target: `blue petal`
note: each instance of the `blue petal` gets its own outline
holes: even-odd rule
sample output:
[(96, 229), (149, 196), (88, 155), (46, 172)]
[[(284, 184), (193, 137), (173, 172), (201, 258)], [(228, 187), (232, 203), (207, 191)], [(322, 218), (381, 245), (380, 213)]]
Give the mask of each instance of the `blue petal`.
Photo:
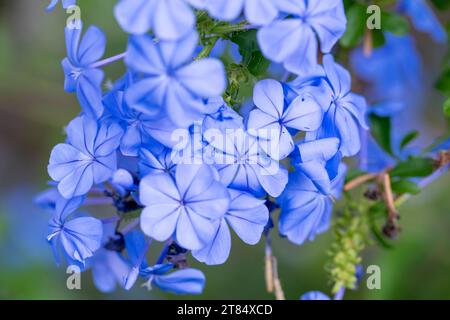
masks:
[(105, 35), (99, 28), (95, 26), (90, 26), (84, 35), (80, 43), (77, 54), (78, 62), (83, 66), (88, 66), (93, 63), (100, 59), (104, 54), (106, 46), (106, 39)]
[(193, 30), (195, 25), (195, 15), (184, 0), (167, 0), (163, 1), (157, 1), (154, 14), (153, 30), (158, 38), (165, 40), (175, 40), (181, 38)]
[(77, 90), (76, 88), (77, 97), (84, 112), (89, 116), (97, 119), (100, 118), (103, 113), (104, 107), (102, 101), (102, 93), (101, 84), (103, 80), (104, 76), (104, 71), (97, 69), (89, 69), (84, 71), (79, 77), (77, 83)]
[(215, 223), (216, 227), (216, 231), (214, 236), (211, 242), (203, 248), (199, 250), (192, 252), (193, 256), (199, 261), (204, 263), (208, 265), (216, 265), (223, 264), (228, 258), (230, 253), (231, 245), (231, 235), (227, 224), (225, 219), (220, 219)]
[(204, 288), (205, 282), (205, 278), (204, 274), (200, 271), (195, 269), (184, 269), (182, 270), (176, 271), (168, 275), (156, 277), (154, 280), (155, 285), (162, 289), (162, 290), (172, 292), (176, 294), (201, 294)]
[(225, 217), (226, 220), (230, 226), (245, 243), (253, 245), (259, 242), (263, 231), (269, 219), (269, 213), (264, 200), (260, 200), (247, 193), (229, 189), (231, 200), (230, 207)]
[(122, 0), (115, 6), (114, 11), (115, 17), (119, 24), (126, 32), (134, 34), (143, 34), (147, 32), (150, 28), (152, 24), (153, 20), (153, 13), (155, 9), (157, 1), (155, 0)]
[(313, 291), (303, 294), (300, 298), (300, 300), (332, 300), (327, 295), (319, 291)]

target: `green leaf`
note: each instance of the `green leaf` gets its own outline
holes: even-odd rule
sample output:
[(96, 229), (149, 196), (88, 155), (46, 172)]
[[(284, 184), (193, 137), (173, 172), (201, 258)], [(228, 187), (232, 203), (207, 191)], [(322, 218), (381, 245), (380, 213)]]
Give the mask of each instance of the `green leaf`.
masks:
[(346, 48), (357, 46), (361, 40), (364, 35), (366, 28), (366, 22), (367, 18), (366, 13), (366, 7), (359, 4), (353, 4), (348, 10), (346, 14), (347, 16), (347, 29), (343, 37), (339, 40), (341, 45)]
[(448, 96), (450, 96), (450, 68), (447, 68), (442, 75), (441, 75), (436, 84), (436, 88), (443, 93)]
[(411, 181), (404, 179), (403, 179), (396, 181), (392, 182), (391, 186), (393, 191), (398, 194), (403, 194), (407, 193), (413, 195), (419, 194), (421, 190), (419, 186), (415, 183)]
[(429, 175), (433, 172), (434, 166), (434, 160), (430, 158), (426, 158), (412, 157), (405, 161), (398, 164), (391, 172), (391, 176), (396, 177), (425, 177)]
[(445, 116), (450, 118), (450, 98), (448, 98), (444, 103), (443, 109)]
[(450, 1), (446, 0), (431, 0), (432, 2), (435, 6), (437, 8), (440, 10), (446, 10), (450, 8)]
[(408, 20), (404, 17), (398, 14), (391, 12), (383, 11), (381, 16), (382, 22), (382, 28), (386, 31), (388, 31), (396, 35), (404, 35), (408, 33), (409, 29), (409, 25)]
[(257, 31), (253, 29), (247, 31), (234, 33), (231, 37), (231, 41), (235, 43), (239, 46), (239, 51), (242, 56), (242, 63), (249, 71), (253, 75), (257, 77), (263, 75), (267, 70), (270, 64), (270, 62), (263, 55), (258, 45), (256, 35)]
[(381, 31), (383, 30), (379, 30), (375, 29), (377, 30), (372, 30), (372, 43), (374, 48), (382, 47), (385, 44), (386, 40), (383, 32)]
[(415, 130), (411, 132), (404, 136), (400, 144), (400, 148), (402, 149), (410, 143), (419, 136), (419, 132)]
[(374, 115), (371, 115), (370, 118), (371, 127), (371, 131), (372, 135), (379, 145), (387, 152), (392, 155), (391, 136), (391, 121), (389, 117), (382, 117)]

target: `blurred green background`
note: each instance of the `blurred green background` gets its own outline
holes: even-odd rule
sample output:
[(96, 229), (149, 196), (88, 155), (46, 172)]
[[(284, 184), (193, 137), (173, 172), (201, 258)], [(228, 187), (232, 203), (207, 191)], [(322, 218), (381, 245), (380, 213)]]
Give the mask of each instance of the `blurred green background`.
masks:
[[(44, 188), (47, 180), (46, 165), (53, 145), (63, 140), (63, 126), (79, 112), (75, 96), (66, 94), (63, 89), (63, 74), (59, 63), (65, 54), (63, 27), (66, 16), (59, 6), (52, 14), (45, 13), (44, 9), (49, 0), (0, 0), (0, 257), (0, 299), (53, 299), (180, 298), (162, 293), (156, 289), (150, 293), (137, 285), (130, 293), (120, 289), (115, 294), (103, 295), (92, 286), (90, 271), (82, 275), (82, 291), (69, 291), (66, 287), (66, 274), (64, 268), (57, 268), (54, 264), (50, 248), (45, 241), (47, 214), (33, 206), (33, 196)], [(364, 267), (373, 264), (380, 265), (382, 272), (382, 290), (367, 290), (365, 284), (365, 277), (359, 291), (347, 293), (346, 298), (357, 299), (450, 299), (450, 208), (449, 187), (450, 179), (449, 174), (400, 208), (402, 231), (394, 249), (371, 248), (364, 253)], [(264, 276), (264, 249), (262, 244), (252, 248), (235, 240), (230, 258), (224, 266), (208, 267), (191, 262), (206, 273), (207, 283), (204, 295), (186, 298), (225, 298), (272, 299), (265, 291)], [(308, 290), (321, 290), (329, 294), (330, 287), (324, 269), (332, 236), (330, 232), (299, 248), (282, 239), (274, 239), (274, 252), (278, 259), (280, 276), (288, 299), (295, 299)], [(85, 25), (96, 24), (104, 30), (108, 38), (107, 56), (125, 51), (126, 37), (113, 19), (112, 8), (116, 0), (79, 0)], [(427, 73), (423, 84), (431, 88), (439, 70), (445, 47), (437, 47), (427, 38), (419, 35), (419, 45)], [(441, 113), (442, 97), (430, 91), (424, 114), (431, 136), (445, 132), (445, 125)], [(120, 63), (106, 69), (109, 78), (115, 79), (124, 69)]]

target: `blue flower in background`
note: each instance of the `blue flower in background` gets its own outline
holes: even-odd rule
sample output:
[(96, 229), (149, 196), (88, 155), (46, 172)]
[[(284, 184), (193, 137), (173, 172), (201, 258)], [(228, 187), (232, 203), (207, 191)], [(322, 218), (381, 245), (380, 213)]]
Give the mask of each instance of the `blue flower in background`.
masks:
[(147, 32), (151, 29), (158, 38), (165, 40), (175, 40), (183, 37), (195, 29), (195, 16), (188, 3), (196, 0), (121, 0), (115, 7), (115, 16), (121, 27), (127, 32), (133, 34), (143, 34)]
[(179, 164), (176, 169), (175, 178), (166, 173), (154, 174), (149, 174), (141, 180), (140, 189), (140, 201), (145, 207), (141, 215), (141, 227), (144, 233), (158, 241), (164, 241), (173, 236), (179, 245), (186, 249), (195, 250), (201, 249), (212, 239), (214, 232), (213, 220), (221, 218), (228, 211), (229, 201), (229, 196), (225, 187), (216, 180), (216, 174), (213, 169), (205, 165), (193, 165)]
[(95, 26), (90, 26), (81, 40), (81, 34), (82, 28), (72, 28), (66, 27), (65, 32), (67, 53), (67, 57), (62, 61), (62, 65), (65, 76), (65, 91), (76, 94), (83, 111), (88, 115), (95, 118), (99, 118), (103, 112), (101, 84), (105, 75), (102, 70), (95, 67), (95, 63), (104, 55), (106, 44), (106, 39), (104, 34), (100, 29)]
[[(292, 242), (298, 245), (303, 244), (306, 240), (313, 241), (316, 235), (324, 232), (329, 229), (332, 211), (333, 202), (330, 196), (322, 193), (310, 179), (305, 174), (300, 171), (295, 171), (289, 175), (289, 182), (284, 192), (277, 200), (281, 207), (281, 213), (279, 219), (279, 229), (281, 234), (286, 236)], [(346, 172), (346, 167), (343, 163), (339, 169), (339, 173), (331, 183), (331, 195), (335, 198), (339, 198), (342, 190)]]
[(81, 216), (73, 213), (83, 204), (84, 197), (78, 197), (68, 200), (61, 197), (57, 202), (55, 212), (49, 223), (49, 231), (47, 239), (52, 246), (56, 261), (59, 265), (59, 248), (60, 246), (69, 264), (75, 264), (84, 266), (86, 259), (92, 257), (97, 250), (101, 247), (103, 232), (103, 226), (101, 221), (92, 217)]
[(300, 297), (300, 300), (331, 300), (329, 296), (319, 291), (311, 291), (304, 294)]
[(362, 48), (358, 48), (351, 53), (350, 60), (351, 65), (358, 78), (370, 84), (369, 88), (365, 93), (371, 103), (370, 112), (382, 116), (392, 116), (396, 114), (407, 107), (420, 101), (423, 94), (422, 79), (423, 81), (422, 62), (414, 41), (412, 37), (408, 35), (404, 36), (397, 36), (389, 33), (385, 33), (386, 42), (382, 47), (374, 48), (370, 56), (368, 57), (364, 55)]
[(265, 25), (273, 21), (277, 17), (279, 12), (277, 7), (277, 3), (279, 0), (206, 0), (200, 0), (197, 8), (202, 9), (206, 9), (213, 18), (221, 20), (231, 21), (237, 19), (244, 10), (246, 20), (255, 25)]
[(226, 79), (224, 66), (220, 61), (214, 58), (207, 58), (192, 62), (193, 54), (197, 46), (198, 38), (197, 33), (192, 33), (183, 39), (177, 42), (160, 41), (157, 45), (150, 36), (131, 36), (125, 61), (130, 69), (143, 75), (143, 79), (132, 85), (126, 93), (127, 103), (133, 108), (148, 115), (154, 119), (166, 114), (174, 124), (185, 128), (190, 126), (194, 121), (200, 119), (204, 115), (217, 110), (208, 110), (204, 99), (220, 96), (226, 87)]
[(67, 142), (63, 144), (59, 144), (52, 150), (48, 167), (48, 172), (51, 178), (58, 182), (58, 189), (63, 197), (69, 198), (86, 194), (94, 184), (99, 184), (109, 179), (113, 174), (116, 169), (117, 163), (116, 151), (119, 146), (123, 131), (116, 123), (99, 123), (91, 118), (84, 116), (80, 116), (71, 121), (67, 128)]
[(334, 62), (334, 58), (330, 55), (326, 55), (323, 59), (323, 64), (327, 79), (331, 92), (332, 102), (325, 114), (321, 128), (314, 132), (308, 132), (306, 136), (307, 140), (314, 140), (323, 138), (334, 137), (339, 138), (340, 142), (339, 150), (343, 156), (354, 156), (360, 151), (360, 139), (359, 132), (361, 128), (366, 129), (368, 128), (365, 120), (366, 106), (365, 98), (351, 92), (351, 77), (348, 71)]
[(100, 292), (109, 293), (115, 291), (118, 283), (120, 287), (124, 287), (125, 280), (130, 270), (130, 264), (117, 252), (104, 249), (101, 249), (97, 251), (92, 259), (91, 264), (93, 280), (95, 286)]
[(229, 226), (234, 230), (241, 240), (248, 244), (253, 245), (258, 243), (261, 237), (263, 231), (269, 220), (269, 212), (265, 204), (265, 200), (258, 199), (247, 193), (231, 189), (229, 189), (231, 199), (229, 209), (225, 216), (221, 219), (216, 221), (216, 233), (212, 241), (207, 246), (200, 250), (192, 252), (196, 259), (209, 265), (215, 265), (224, 263), (228, 259), (231, 248), (231, 236)]
[(258, 197), (264, 196), (266, 192), (270, 195), (275, 197), (280, 195), (287, 183), (288, 179), (288, 175), (287, 170), (276, 161), (272, 159), (263, 152), (260, 147), (257, 138), (253, 137), (243, 130), (239, 129), (219, 136), (207, 141), (215, 148), (214, 159), (216, 166), (219, 171), (221, 182), (228, 187), (251, 193)]
[[(62, 0), (62, 5), (64, 9), (66, 9), (76, 4), (76, 0)], [(47, 13), (48, 12), (52, 11), (56, 6), (58, 4), (59, 0), (52, 0), (46, 9)]]
[(282, 85), (278, 81), (267, 79), (259, 82), (255, 85), (253, 98), (256, 108), (249, 113), (247, 124), (247, 128), (251, 134), (253, 133), (262, 141), (261, 146), (265, 152), (275, 160), (280, 160), (286, 158), (294, 149), (294, 141), (288, 128), (304, 131), (310, 131), (317, 130), (320, 126), (322, 122), (323, 113), (320, 106), (311, 95), (305, 94), (297, 97), (291, 103), (285, 107), (285, 99)]
[(416, 29), (422, 32), (428, 33), (436, 42), (441, 43), (445, 43), (447, 40), (447, 34), (444, 28), (429, 6), (425, 0), (400, 0), (398, 7), (399, 11), (409, 16), (413, 24)]
[(265, 56), (275, 62), (282, 63), (287, 70), (299, 74), (314, 67), (317, 63), (317, 54), (319, 45), (318, 38), (320, 42), (320, 48), (323, 53), (329, 53), (337, 41), (344, 33), (346, 29), (346, 19), (342, 0), (317, 0), (313, 1), (303, 0), (297, 1), (282, 1), (277, 4), (279, 10), (288, 15), (286, 19), (282, 20), (277, 20), (270, 24), (261, 28), (258, 32), (258, 41), (262, 51)]

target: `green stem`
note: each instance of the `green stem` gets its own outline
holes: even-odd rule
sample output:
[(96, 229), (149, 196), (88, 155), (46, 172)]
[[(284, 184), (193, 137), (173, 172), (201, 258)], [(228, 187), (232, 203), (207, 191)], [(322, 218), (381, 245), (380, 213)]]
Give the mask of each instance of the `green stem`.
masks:
[(204, 46), (204, 47), (198, 55), (194, 60), (199, 60), (208, 57), (219, 39), (219, 37), (214, 37), (209, 39), (209, 43)]
[(248, 23), (246, 22), (242, 22), (238, 24), (229, 25), (231, 24), (224, 25), (220, 25), (215, 27), (211, 29), (211, 33), (214, 34), (221, 35), (228, 34), (234, 32), (243, 31), (248, 29), (249, 27)]

